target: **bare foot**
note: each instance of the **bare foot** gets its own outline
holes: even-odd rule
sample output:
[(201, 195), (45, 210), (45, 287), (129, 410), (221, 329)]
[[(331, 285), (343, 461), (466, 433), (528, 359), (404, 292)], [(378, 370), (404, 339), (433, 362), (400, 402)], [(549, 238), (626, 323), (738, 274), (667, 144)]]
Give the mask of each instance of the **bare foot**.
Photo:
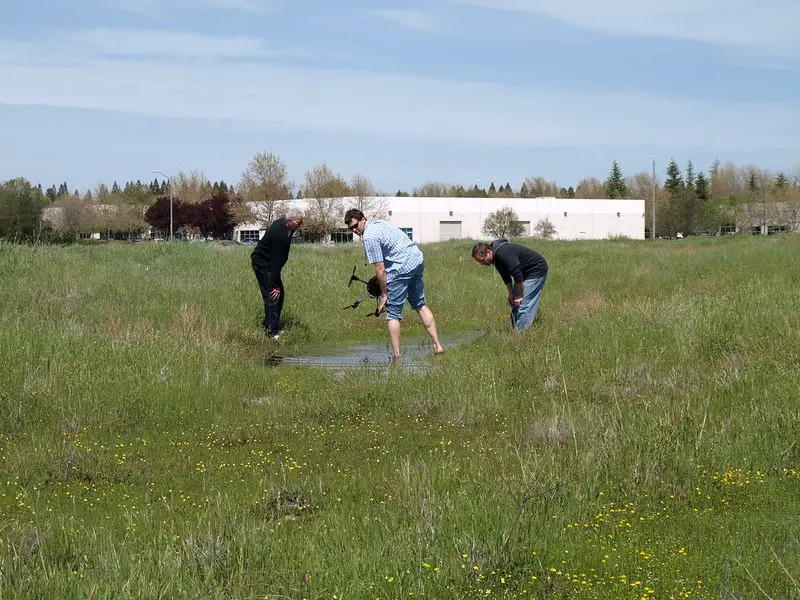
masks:
[(443, 347), (441, 346), (437, 347), (439, 348), (435, 348), (433, 353), (434, 355), (435, 356), (443, 354), (445, 351)]

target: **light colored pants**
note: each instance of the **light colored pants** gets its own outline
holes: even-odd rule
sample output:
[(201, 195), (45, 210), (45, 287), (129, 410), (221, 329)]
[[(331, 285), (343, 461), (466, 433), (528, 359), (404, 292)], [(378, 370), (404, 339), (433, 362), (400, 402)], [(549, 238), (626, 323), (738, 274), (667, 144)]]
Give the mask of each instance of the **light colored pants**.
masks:
[(515, 329), (520, 332), (526, 329), (533, 323), (539, 305), (547, 274), (544, 277), (525, 280), (523, 283), (523, 298), (519, 307), (513, 307), (511, 316), (512, 322)]

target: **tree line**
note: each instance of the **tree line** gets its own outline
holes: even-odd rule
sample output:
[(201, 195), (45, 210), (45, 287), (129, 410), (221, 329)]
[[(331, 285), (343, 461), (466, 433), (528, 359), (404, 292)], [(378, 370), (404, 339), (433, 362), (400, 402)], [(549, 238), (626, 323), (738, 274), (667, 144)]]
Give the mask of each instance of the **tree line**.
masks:
[[(69, 238), (99, 231), (103, 237), (134, 237), (151, 228), (161, 235), (169, 235), (171, 207), (174, 234), (229, 239), (236, 225), (257, 221), (271, 223), (287, 199), (307, 198), (310, 203), (303, 234), (314, 240), (341, 228), (342, 197), (354, 197), (354, 204), (372, 218), (386, 217), (385, 192), (378, 192), (368, 176), (358, 173), (347, 180), (323, 162), (306, 171), (301, 182), (291, 181), (285, 163), (275, 154), (263, 152), (252, 157), (235, 186), (222, 181), (211, 182), (201, 171), (180, 172), (172, 178), (143, 183), (139, 180), (98, 186), (94, 190), (70, 192), (67, 182), (44, 189), (21, 177), (0, 183), (0, 237), (22, 240), (46, 237)], [(663, 182), (645, 170), (626, 177), (615, 159), (605, 180), (586, 176), (575, 186), (564, 187), (541, 176), (527, 177), (515, 191), (508, 182), (481, 187), (478, 183), (468, 186), (429, 181), (409, 191), (397, 190), (394, 196), (508, 198), (546, 197), (588, 199), (645, 199), (646, 229), (650, 232), (653, 198), (655, 194), (656, 232), (659, 236), (714, 231), (740, 221), (792, 226), (800, 221), (800, 170), (793, 174), (773, 172), (750, 165), (743, 166), (717, 161), (706, 172), (696, 169), (690, 159), (683, 168), (673, 159), (668, 164)], [(256, 203), (255, 214), (248, 203)]]

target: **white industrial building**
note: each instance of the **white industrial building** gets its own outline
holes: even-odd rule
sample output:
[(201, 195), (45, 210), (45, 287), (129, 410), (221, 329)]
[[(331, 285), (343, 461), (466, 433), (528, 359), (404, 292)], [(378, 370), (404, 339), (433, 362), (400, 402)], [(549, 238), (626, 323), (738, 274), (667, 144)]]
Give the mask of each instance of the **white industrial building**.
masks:
[[(504, 207), (512, 208), (523, 225), (524, 236), (532, 235), (538, 222), (546, 218), (552, 223), (556, 231), (554, 239), (570, 240), (581, 239), (605, 239), (611, 237), (645, 239), (645, 200), (530, 198), (399, 197), (382, 196), (368, 199), (368, 205), (381, 207), (386, 219), (405, 231), (414, 242), (427, 243), (463, 238), (481, 240), (489, 237), (483, 230), (483, 223), (488, 215)], [(256, 222), (238, 225), (234, 231), (234, 239), (241, 242), (256, 242), (270, 223)], [(341, 221), (341, 230), (333, 233), (332, 240), (339, 242), (351, 241), (353, 237)], [(358, 206), (358, 197), (341, 198), (342, 217), (347, 209)], [(305, 211), (309, 205), (309, 200), (288, 200), (287, 203)], [(258, 203), (250, 203), (255, 216), (260, 213)]]

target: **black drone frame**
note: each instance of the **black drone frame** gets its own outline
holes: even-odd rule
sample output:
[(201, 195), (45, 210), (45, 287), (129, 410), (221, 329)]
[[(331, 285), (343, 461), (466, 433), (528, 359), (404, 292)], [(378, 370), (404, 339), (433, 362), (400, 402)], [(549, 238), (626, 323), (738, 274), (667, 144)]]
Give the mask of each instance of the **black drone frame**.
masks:
[(356, 266), (354, 266), (353, 271), (348, 282), (348, 287), (350, 287), (355, 280), (366, 285), (367, 294), (368, 295), (357, 300), (350, 305), (343, 307), (343, 310), (351, 309), (355, 309), (363, 302), (369, 298), (376, 299), (376, 307), (374, 312), (367, 313), (367, 316), (373, 316), (378, 317), (380, 313), (378, 305), (378, 299), (381, 294), (380, 285), (377, 276), (374, 276), (367, 281), (359, 278), (356, 274)]

